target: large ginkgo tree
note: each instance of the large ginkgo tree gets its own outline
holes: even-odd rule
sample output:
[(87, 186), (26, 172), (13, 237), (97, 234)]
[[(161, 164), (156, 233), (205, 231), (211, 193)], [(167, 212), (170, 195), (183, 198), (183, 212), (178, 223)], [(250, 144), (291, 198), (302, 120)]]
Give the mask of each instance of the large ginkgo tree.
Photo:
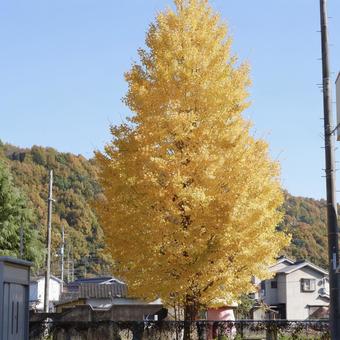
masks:
[(204, 0), (175, 0), (175, 10), (169, 9), (159, 14), (147, 33), (146, 48), (139, 50), (140, 63), (135, 63), (126, 75), (129, 89), (124, 101), (133, 113), (126, 124), (111, 127), (112, 139), (103, 152), (95, 153), (100, 166), (100, 180), (105, 198), (96, 205), (106, 237), (108, 249), (116, 263), (116, 273), (127, 282), (130, 294), (147, 299), (161, 298), (166, 304), (178, 304), (184, 308), (186, 320), (194, 319), (200, 307), (229, 304), (241, 294), (252, 290), (251, 277), (264, 278), (268, 276), (267, 267), (288, 242), (288, 237), (275, 229), (283, 214), (278, 209), (284, 201), (279, 178), (279, 164), (269, 159), (267, 142), (253, 137), (250, 131), (250, 123), (241, 114), (248, 106), (249, 69), (246, 64), (239, 63), (231, 51), (231, 41), (225, 24), (221, 23), (219, 17)]

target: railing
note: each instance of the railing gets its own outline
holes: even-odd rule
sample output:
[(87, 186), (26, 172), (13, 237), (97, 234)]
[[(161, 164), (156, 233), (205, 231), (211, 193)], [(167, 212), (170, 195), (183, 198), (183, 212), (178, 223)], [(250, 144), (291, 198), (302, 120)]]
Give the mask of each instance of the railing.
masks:
[[(216, 339), (220, 340), (233, 339), (238, 340), (245, 339), (253, 339), (281, 340), (295, 339), (304, 340), (308, 339), (323, 340), (330, 339), (328, 329), (328, 320), (309, 320), (305, 321), (295, 320), (248, 320), (226, 321), (199, 321), (188, 323), (181, 321), (148, 321), (144, 322), (134, 321), (120, 321), (98, 320), (94, 321), (64, 320), (55, 320), (49, 318), (42, 321), (30, 321), (30, 340), (36, 340), (45, 339), (49, 337), (62, 340), (66, 339), (75, 338), (83, 340), (144, 340), (148, 339), (153, 340), (180, 340), (184, 339), (203, 340), (209, 340)], [(188, 337), (187, 329), (190, 329), (190, 337)]]

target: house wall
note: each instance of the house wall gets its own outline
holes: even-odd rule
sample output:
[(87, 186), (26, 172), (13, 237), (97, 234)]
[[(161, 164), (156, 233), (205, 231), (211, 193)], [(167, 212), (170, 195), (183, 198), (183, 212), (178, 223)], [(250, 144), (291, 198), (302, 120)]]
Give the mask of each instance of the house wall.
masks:
[[(37, 300), (39, 300), (39, 303), (37, 303), (36, 308), (39, 310), (43, 310), (44, 306), (45, 286), (45, 278), (40, 278), (35, 282), (30, 283), (30, 301)], [(50, 301), (58, 301), (61, 293), (61, 286), (60, 282), (52, 278), (50, 280), (50, 286), (49, 297)]]
[(264, 309), (260, 308), (257, 308), (252, 311), (252, 319), (257, 320), (262, 320), (266, 319), (266, 313)]
[(62, 313), (63, 311), (64, 310), (72, 308), (76, 308), (77, 306), (81, 306), (86, 305), (86, 299), (81, 299), (83, 298), (76, 300), (69, 301), (61, 304), (57, 304), (55, 307), (55, 312), (58, 313)]
[(278, 284), (277, 285), (277, 291), (278, 299), (277, 299), (279, 304), (285, 304), (287, 300), (287, 276), (284, 274), (278, 274), (277, 277)]
[[(313, 305), (328, 306), (328, 303), (319, 298), (322, 286), (323, 279), (323, 274), (315, 271), (307, 267), (303, 268), (286, 275), (287, 288), (286, 290), (287, 294), (286, 307), (286, 315), (287, 319), (294, 320), (303, 320), (309, 318), (309, 310), (308, 305)], [(311, 292), (303, 292), (301, 289), (301, 279), (310, 279), (316, 279), (316, 287), (315, 291)]]
[[(96, 309), (96, 308), (105, 309), (109, 308), (113, 305), (145, 305), (146, 303), (147, 302), (141, 300), (129, 298), (87, 298), (86, 301), (87, 304)], [(148, 303), (151, 304), (161, 305), (161, 301), (156, 300), (155, 302)]]
[(278, 289), (272, 288), (271, 287), (271, 281), (275, 280), (274, 277), (273, 279), (267, 280), (265, 282), (265, 294), (263, 297), (264, 302), (268, 305), (275, 305), (279, 303), (278, 298)]
[[(145, 304), (146, 302), (142, 300), (131, 298), (116, 298), (112, 299), (112, 304), (119, 305), (117, 304), (129, 305), (131, 304), (136, 305)], [(155, 300), (157, 301), (149, 302), (149, 304), (155, 304), (162, 305), (161, 300)]]
[(32, 302), (38, 300), (38, 286), (37, 282), (31, 282), (29, 286), (29, 299), (30, 303), (32, 300)]
[(235, 319), (234, 312), (233, 308), (227, 307), (223, 307), (219, 308), (209, 308), (207, 311), (207, 320), (218, 321), (234, 321)]
[(90, 298), (86, 299), (86, 304), (90, 305), (92, 308), (97, 309), (109, 309), (112, 305), (112, 299), (108, 298)]

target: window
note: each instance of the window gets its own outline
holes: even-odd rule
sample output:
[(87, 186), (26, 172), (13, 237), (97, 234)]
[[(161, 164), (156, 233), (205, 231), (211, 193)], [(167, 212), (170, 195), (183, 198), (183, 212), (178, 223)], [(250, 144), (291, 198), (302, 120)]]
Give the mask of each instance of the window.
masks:
[(315, 291), (316, 287), (316, 280), (314, 279), (301, 279), (301, 291), (304, 292), (311, 292)]
[(277, 287), (277, 280), (272, 280), (271, 283), (271, 287), (272, 289), (276, 289)]
[(266, 288), (265, 281), (261, 281), (260, 286), (261, 291), (261, 295), (264, 296), (266, 295)]

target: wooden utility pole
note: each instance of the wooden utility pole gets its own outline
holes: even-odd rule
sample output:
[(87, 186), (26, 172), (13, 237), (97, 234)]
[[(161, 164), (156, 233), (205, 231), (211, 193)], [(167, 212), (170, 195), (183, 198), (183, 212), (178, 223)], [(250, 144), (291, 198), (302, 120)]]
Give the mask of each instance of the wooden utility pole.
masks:
[(75, 275), (74, 277), (75, 270), (74, 265), (74, 258), (72, 258), (72, 283), (74, 280)]
[(24, 257), (24, 233), (23, 222), (21, 222), (20, 231), (20, 248), (19, 246), (20, 258), (23, 259)]
[(62, 280), (61, 287), (61, 292), (63, 292), (64, 280), (64, 247), (65, 238), (64, 231), (64, 225), (62, 225), (62, 241), (60, 253), (61, 253), (61, 282)]
[(68, 244), (67, 251), (67, 281), (69, 284), (70, 280), (70, 248)]
[(336, 271), (339, 261), (338, 225), (337, 224), (337, 210), (335, 182), (335, 171), (334, 138), (334, 133), (332, 119), (332, 110), (331, 89), (330, 70), (328, 46), (328, 27), (327, 4), (327, 0), (320, 0), (321, 43), (322, 51), (323, 96), (324, 117), (325, 152), (326, 174), (327, 206), (328, 245), (329, 267), (330, 303), (329, 314), (331, 339), (336, 340), (340, 340), (340, 301), (339, 290), (340, 286), (339, 275)]
[(87, 262), (87, 258), (85, 255), (84, 262), (84, 278), (88, 277), (87, 276), (87, 266), (88, 260)]
[(45, 312), (49, 312), (49, 289), (50, 277), (51, 255), (51, 231), (52, 209), (52, 205), (53, 199), (52, 195), (53, 177), (53, 170), (50, 170), (49, 175), (49, 186), (48, 207), (47, 232), (46, 239), (47, 252), (46, 261), (45, 282), (44, 303), (44, 310)]

